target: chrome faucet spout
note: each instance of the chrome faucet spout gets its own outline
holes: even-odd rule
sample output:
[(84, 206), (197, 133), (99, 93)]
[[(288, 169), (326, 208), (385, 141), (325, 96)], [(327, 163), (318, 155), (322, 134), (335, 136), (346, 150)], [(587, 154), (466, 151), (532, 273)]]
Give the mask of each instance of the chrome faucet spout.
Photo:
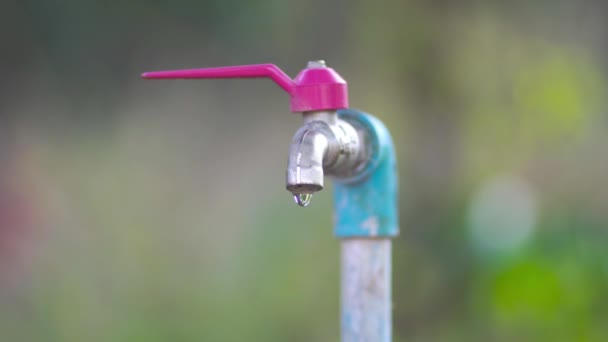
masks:
[(329, 158), (335, 157), (335, 142), (330, 128), (324, 121), (311, 121), (300, 128), (294, 136), (290, 145), (287, 172), (287, 190), (295, 194), (311, 194), (323, 189), (324, 173), (323, 166), (329, 162)]
[(351, 173), (361, 162), (360, 138), (356, 129), (347, 122), (339, 120), (335, 111), (304, 112), (304, 124), (295, 134), (290, 145), (286, 179), (286, 187), (295, 197), (296, 203), (306, 206), (310, 200), (312, 194), (324, 188), (324, 174), (336, 176), (346, 173)]

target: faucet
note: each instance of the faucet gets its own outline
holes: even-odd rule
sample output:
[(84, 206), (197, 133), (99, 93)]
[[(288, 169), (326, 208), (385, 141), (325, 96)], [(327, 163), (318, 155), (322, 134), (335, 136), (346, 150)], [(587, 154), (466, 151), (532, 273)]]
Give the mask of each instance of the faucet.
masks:
[(181, 70), (146, 72), (141, 77), (148, 79), (244, 78), (270, 78), (290, 95), (291, 112), (302, 113), (303, 123), (290, 142), (286, 175), (286, 188), (294, 197), (295, 203), (304, 207), (308, 206), (314, 193), (323, 190), (325, 175), (332, 177), (334, 184), (334, 234), (341, 239), (341, 316), (342, 342), (360, 341), (389, 342), (392, 334), (391, 289), (391, 239), (398, 234), (396, 157), (391, 137), (387, 129), (380, 120), (369, 114), (349, 108), (347, 82), (322, 60), (310, 62), (293, 80), (274, 64), (265, 64)]
[(309, 204), (312, 194), (323, 189), (324, 183), (324, 175), (329, 175), (339, 178), (346, 178), (360, 170), (365, 163), (365, 154), (361, 144), (366, 138), (363, 132), (358, 132), (354, 126), (338, 117), (337, 111), (312, 111), (303, 113), (304, 124), (295, 134), (290, 144), (286, 178), (286, 189), (292, 193), (297, 204), (304, 207)]

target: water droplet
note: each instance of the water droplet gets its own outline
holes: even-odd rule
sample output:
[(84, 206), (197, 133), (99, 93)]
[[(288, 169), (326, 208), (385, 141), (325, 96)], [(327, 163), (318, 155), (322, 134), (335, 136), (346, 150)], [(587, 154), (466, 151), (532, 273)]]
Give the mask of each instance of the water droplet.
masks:
[(297, 204), (303, 207), (305, 207), (309, 205), (312, 197), (313, 195), (310, 193), (302, 193), (298, 194), (294, 194), (294, 199)]

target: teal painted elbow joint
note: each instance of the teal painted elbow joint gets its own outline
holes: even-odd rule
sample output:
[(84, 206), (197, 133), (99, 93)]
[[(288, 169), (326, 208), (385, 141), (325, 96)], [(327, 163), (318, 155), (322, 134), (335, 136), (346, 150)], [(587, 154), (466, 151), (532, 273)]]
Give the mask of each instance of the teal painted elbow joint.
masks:
[(334, 185), (335, 235), (340, 238), (368, 237), (373, 238), (382, 238), (397, 236), (399, 231), (397, 202), (398, 190), (397, 167), (394, 146), (389, 132), (382, 122), (370, 115), (362, 112), (350, 109), (338, 110), (339, 119), (347, 121), (359, 129), (363, 129), (367, 138), (369, 160), (364, 169), (358, 176), (348, 179), (334, 179)]

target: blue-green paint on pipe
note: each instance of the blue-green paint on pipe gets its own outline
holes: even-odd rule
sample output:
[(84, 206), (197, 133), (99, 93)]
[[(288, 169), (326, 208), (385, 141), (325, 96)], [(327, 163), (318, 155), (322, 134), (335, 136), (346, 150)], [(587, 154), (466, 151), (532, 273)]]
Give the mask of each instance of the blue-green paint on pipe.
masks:
[(359, 175), (347, 180), (334, 180), (335, 235), (340, 238), (367, 237), (379, 238), (397, 236), (399, 231), (397, 201), (398, 184), (397, 169), (394, 145), (388, 130), (380, 120), (366, 113), (351, 109), (338, 110), (339, 117), (365, 130), (371, 142), (371, 157), (364, 171)]

